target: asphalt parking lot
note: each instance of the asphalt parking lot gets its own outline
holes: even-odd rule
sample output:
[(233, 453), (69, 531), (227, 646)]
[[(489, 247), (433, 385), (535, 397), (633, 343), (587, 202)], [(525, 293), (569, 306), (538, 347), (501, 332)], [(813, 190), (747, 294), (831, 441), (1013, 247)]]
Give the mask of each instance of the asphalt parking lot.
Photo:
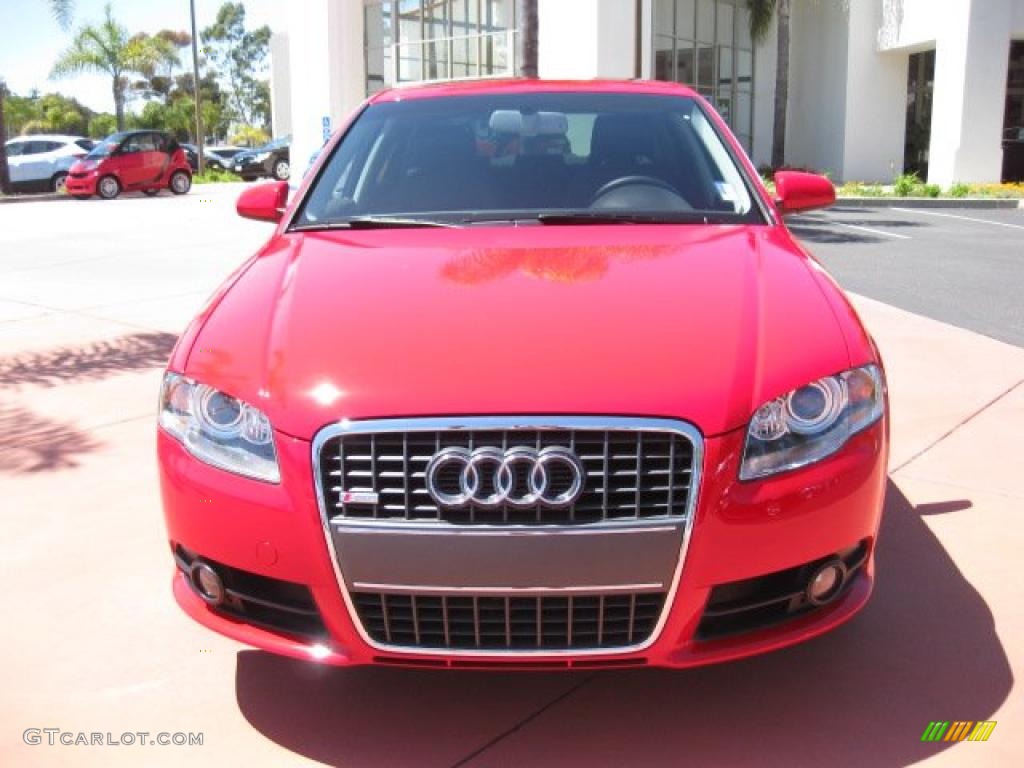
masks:
[(844, 289), (1020, 346), (1024, 345), (1024, 302), (1020, 299), (1024, 282), (1024, 210), (952, 209), (866, 209), (837, 207), (828, 211), (791, 218), (791, 229), (842, 284)]
[[(232, 207), (240, 185), (222, 185), (185, 196), (0, 204), (0, 560), (4, 581), (4, 619), (0, 626), (0, 765), (213, 765), (474, 766), (792, 766), (1021, 765), (1024, 698), (1012, 692), (1024, 670), (1024, 599), (1017, 567), (1024, 544), (1019, 438), (1024, 422), (1024, 337), (1018, 293), (1024, 282), (1024, 212), (840, 210), (795, 218), (794, 230), (847, 289), (882, 349), (888, 367), (893, 435), (889, 492), (878, 555), (878, 586), (869, 606), (854, 621), (813, 642), (749, 660), (679, 672), (647, 670), (591, 673), (487, 673), (325, 668), (256, 652), (197, 626), (180, 612), (169, 593), (172, 568), (160, 512), (154, 453), (154, 412), (161, 369), (176, 336), (218, 283), (268, 236), (270, 226), (237, 218)], [(203, 746), (31, 746), (22, 741), (28, 727), (107, 733), (203, 732)], [(997, 720), (987, 743), (920, 743), (929, 720)]]

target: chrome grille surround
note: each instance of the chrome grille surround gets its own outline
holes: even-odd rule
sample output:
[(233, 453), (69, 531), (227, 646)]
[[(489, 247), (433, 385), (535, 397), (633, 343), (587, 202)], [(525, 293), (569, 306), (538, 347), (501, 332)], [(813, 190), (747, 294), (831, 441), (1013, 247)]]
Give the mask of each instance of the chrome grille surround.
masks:
[[(677, 592), (690, 540), (699, 493), (703, 451), (703, 436), (689, 423), (673, 419), (629, 417), (573, 416), (494, 416), (490, 417), (451, 417), (342, 421), (326, 426), (315, 436), (312, 447), (312, 469), (323, 530), (340, 591), (354, 625), (365, 643), (375, 650), (410, 655), (538, 657), (604, 655), (622, 655), (640, 652), (652, 645), (660, 636)], [(599, 535), (670, 526), (682, 532), (678, 555), (656, 624), (642, 642), (624, 646), (562, 649), (429, 648), (383, 643), (373, 638), (364, 626), (352, 594), (344, 576), (332, 534), (332, 525), (345, 528), (350, 524), (366, 533), (387, 529), (446, 536), (477, 535), (486, 532), (487, 536), (557, 536), (581, 534)], [(691, 448), (690, 480), (683, 514), (653, 516), (556, 525), (502, 523), (472, 526), (425, 520), (395, 520), (349, 519), (329, 515), (321, 473), (322, 452), (328, 442), (339, 435), (485, 431), (522, 431), (538, 432), (561, 431), (625, 431), (680, 436), (688, 441)], [(601, 589), (580, 585), (568, 585), (543, 590), (546, 595), (565, 595), (597, 592)], [(471, 587), (436, 589), (433, 594), (473, 595), (478, 592)], [(516, 597), (517, 589), (501, 590), (505, 596)], [(494, 596), (494, 590), (480, 590), (478, 596)], [(405, 590), (405, 585), (391, 585), (395, 589)]]
[[(615, 426), (544, 428), (519, 426), (492, 428), (468, 425), (462, 428), (340, 433), (324, 440), (315, 467), (330, 513), (352, 521), (382, 522), (387, 521), (466, 525), (557, 525), (670, 520), (684, 518), (692, 482), (693, 440), (677, 433)], [(537, 493), (537, 501), (522, 503), (519, 499), (531, 499), (529, 473), (508, 471), (501, 458), (516, 454), (540, 456), (553, 452), (567, 455), (582, 485), (575, 490), (564, 467), (553, 466), (549, 496), (566, 495), (567, 503), (555, 503)], [(459, 488), (458, 472), (446, 467), (435, 472), (438, 459), (449, 454), (462, 456), (462, 464), (472, 469), (477, 486), (475, 496)], [(499, 463), (506, 474), (506, 488), (498, 487), (503, 473), (494, 471)], [(491, 457), (478, 470), (473, 463)], [(460, 499), (446, 505), (442, 498)]]

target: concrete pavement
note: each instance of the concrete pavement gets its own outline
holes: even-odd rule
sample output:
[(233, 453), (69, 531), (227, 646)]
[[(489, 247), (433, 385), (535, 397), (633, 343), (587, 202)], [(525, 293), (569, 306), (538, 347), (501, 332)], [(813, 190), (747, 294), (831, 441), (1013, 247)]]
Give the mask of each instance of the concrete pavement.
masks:
[[(1024, 709), (1013, 683), (1024, 671), (1024, 614), (1016, 568), (1024, 543), (1024, 477), (1020, 474), (1019, 434), (1024, 425), (1024, 350), (863, 297), (855, 302), (882, 348), (889, 372), (893, 437), (890, 492), (879, 552), (877, 592), (855, 621), (814, 642), (743, 662), (681, 672), (647, 670), (590, 674), (508, 674), (324, 668), (255, 652), (196, 626), (175, 607), (168, 588), (172, 567), (161, 521), (154, 460), (154, 410), (161, 365), (174, 338), (219, 280), (267, 236), (269, 226), (237, 219), (230, 210), (235, 190), (198, 190), (185, 198), (128, 198), (110, 203), (55, 202), (0, 207), (0, 532), (5, 621), (0, 625), (0, 661), (5, 694), (0, 700), (0, 765), (236, 765), (455, 766), (865, 765), (1020, 765)], [(28, 746), (21, 741), (26, 727), (92, 732), (203, 732), (204, 746)], [(997, 719), (998, 725), (987, 743), (923, 745), (919, 740), (928, 721)]]

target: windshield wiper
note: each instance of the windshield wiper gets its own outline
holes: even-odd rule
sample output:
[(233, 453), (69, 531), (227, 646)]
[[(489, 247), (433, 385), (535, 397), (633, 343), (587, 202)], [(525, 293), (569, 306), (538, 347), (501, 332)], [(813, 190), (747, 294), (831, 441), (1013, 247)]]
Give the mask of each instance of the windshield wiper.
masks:
[(683, 212), (674, 211), (661, 213), (637, 213), (625, 211), (583, 211), (575, 212), (541, 213), (535, 218), (543, 224), (555, 225), (590, 224), (698, 224), (727, 223), (726, 217), (709, 216), (705, 213), (687, 211)]
[(291, 227), (289, 231), (324, 231), (342, 229), (354, 229), (419, 228), (452, 228), (458, 226), (451, 223), (433, 220), (395, 217), (386, 217), (369, 216), (365, 217), (355, 217), (341, 220), (304, 224)]

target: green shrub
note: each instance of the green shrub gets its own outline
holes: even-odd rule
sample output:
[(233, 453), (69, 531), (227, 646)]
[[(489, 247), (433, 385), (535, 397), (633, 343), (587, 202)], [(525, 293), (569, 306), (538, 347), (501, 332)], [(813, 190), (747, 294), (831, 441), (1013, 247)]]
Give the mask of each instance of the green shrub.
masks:
[(970, 191), (970, 187), (968, 184), (957, 182), (950, 187), (948, 191), (949, 196), (955, 198), (962, 198), (967, 197)]
[(927, 184), (920, 188), (924, 196), (932, 198), (938, 198), (942, 191), (940, 186), (936, 184)]
[(897, 197), (907, 197), (913, 195), (921, 186), (921, 180), (915, 171), (910, 173), (902, 174), (897, 175), (894, 180), (894, 192)]
[(214, 168), (207, 168), (202, 175), (196, 173), (193, 177), (193, 182), (197, 184), (233, 182), (241, 180), (237, 175), (228, 171)]

